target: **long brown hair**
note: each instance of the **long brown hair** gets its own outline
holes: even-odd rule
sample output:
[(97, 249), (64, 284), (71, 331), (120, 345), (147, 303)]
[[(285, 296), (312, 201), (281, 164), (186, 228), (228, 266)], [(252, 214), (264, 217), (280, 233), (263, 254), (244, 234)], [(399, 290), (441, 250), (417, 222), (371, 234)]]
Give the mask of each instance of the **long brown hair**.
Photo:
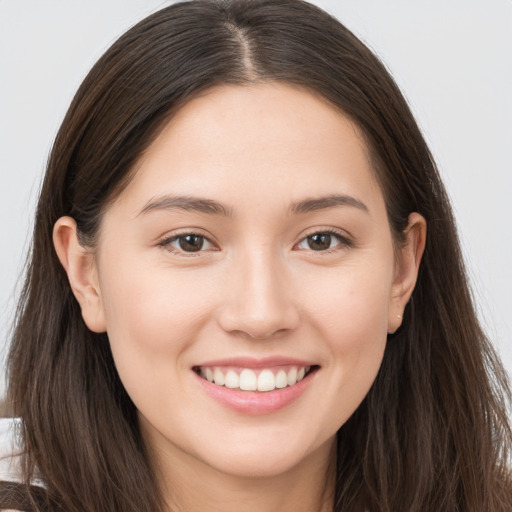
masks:
[(205, 89), (219, 84), (276, 81), (297, 85), (321, 96), (354, 120), (364, 134), (385, 199), (392, 233), (398, 242), (411, 212), (419, 212), (428, 222), (428, 240), (415, 291), (405, 311), (402, 328), (389, 339), (380, 371), (364, 402), (338, 432), (335, 512), (459, 511), (504, 512), (512, 510), (512, 482), (510, 472), (511, 430), (507, 415), (511, 395), (505, 372), (477, 322), (465, 273), (451, 209), (431, 155), (404, 98), (379, 60), (348, 30), (322, 10), (300, 0), (200, 0), (170, 5), (142, 21), (119, 39), (90, 71), (74, 98), (53, 146), (37, 209), (32, 251), (10, 350), (8, 400), (14, 415), (22, 418), (26, 454), (24, 470), (27, 482), (35, 472), (47, 482), (47, 494), (43, 501), (30, 494), (34, 510), (153, 512), (165, 510), (139, 429), (135, 407), (119, 381), (106, 335), (88, 331), (52, 245), (52, 229), (59, 216), (70, 215), (76, 220), (82, 243), (93, 246), (103, 212), (122, 190), (134, 172), (134, 163), (180, 106)]

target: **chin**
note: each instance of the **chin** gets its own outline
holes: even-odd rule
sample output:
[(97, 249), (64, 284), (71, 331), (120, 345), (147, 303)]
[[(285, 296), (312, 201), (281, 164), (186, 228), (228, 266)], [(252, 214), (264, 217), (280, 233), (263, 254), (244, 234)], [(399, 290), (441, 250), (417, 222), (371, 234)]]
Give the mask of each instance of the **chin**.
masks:
[(269, 478), (300, 470), (301, 466), (310, 464), (319, 457), (324, 460), (326, 455), (330, 452), (335, 443), (334, 436), (319, 446), (310, 445), (310, 449), (305, 449), (303, 444), (299, 442), (282, 442), (277, 439), (270, 443), (263, 442), (250, 444), (245, 444), (241, 446), (235, 445), (228, 447), (224, 445), (222, 453), (211, 454), (211, 458), (206, 462), (214, 469), (225, 474), (242, 478)]
[(267, 453), (254, 453), (254, 454), (230, 457), (222, 461), (217, 461), (213, 468), (222, 473), (240, 478), (272, 478), (292, 471), (300, 465), (302, 461), (299, 457), (290, 455), (283, 453), (274, 453), (270, 455)]

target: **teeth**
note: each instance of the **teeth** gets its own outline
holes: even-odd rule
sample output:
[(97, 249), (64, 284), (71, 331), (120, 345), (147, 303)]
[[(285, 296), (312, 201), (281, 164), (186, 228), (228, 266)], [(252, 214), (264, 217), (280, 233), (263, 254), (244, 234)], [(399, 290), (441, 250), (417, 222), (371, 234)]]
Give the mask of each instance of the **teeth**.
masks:
[(231, 370), (229, 370), (226, 375), (225, 377), (225, 381), (224, 385), (228, 388), (239, 388), (239, 377), (237, 373)]
[(278, 388), (283, 388), (287, 386), (288, 384), (288, 378), (286, 373), (284, 370), (280, 370), (277, 374), (275, 380), (275, 387)]
[(234, 369), (223, 370), (219, 367), (213, 368), (200, 368), (200, 375), (207, 380), (221, 386), (233, 389), (238, 389), (250, 391), (258, 391), (263, 392), (292, 386), (299, 382), (304, 378), (310, 367), (290, 367), (288, 371), (281, 369), (275, 374), (271, 369), (262, 369), (258, 375), (254, 370), (246, 368), (237, 373)]
[(270, 391), (275, 389), (275, 377), (271, 370), (263, 370), (258, 377), (257, 386), (258, 391)]
[(220, 385), (224, 385), (225, 383), (225, 377), (223, 373), (220, 369), (216, 368), (215, 367), (213, 374), (215, 384)]
[(258, 388), (258, 384), (259, 380), (257, 379), (256, 375), (252, 370), (248, 369), (244, 369), (240, 374), (240, 381), (239, 386), (241, 390), (255, 390)]
[(289, 386), (294, 385), (297, 381), (297, 368), (294, 367), (288, 372), (287, 377), (287, 382)]

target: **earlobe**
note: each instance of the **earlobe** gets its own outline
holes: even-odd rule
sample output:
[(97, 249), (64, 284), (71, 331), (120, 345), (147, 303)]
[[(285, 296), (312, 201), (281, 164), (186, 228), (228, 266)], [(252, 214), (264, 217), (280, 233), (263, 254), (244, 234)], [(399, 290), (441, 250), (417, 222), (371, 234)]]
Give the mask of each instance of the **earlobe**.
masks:
[(90, 330), (97, 332), (105, 332), (106, 324), (97, 271), (94, 255), (83, 246), (78, 239), (76, 221), (70, 217), (61, 217), (55, 224), (53, 232), (53, 242), (58, 257), (68, 277), (71, 289), (80, 306), (84, 321)]
[(426, 232), (427, 226), (424, 217), (417, 213), (411, 213), (409, 217), (409, 222), (405, 232), (405, 240), (401, 246), (396, 267), (389, 310), (388, 329), (388, 333), (394, 333), (400, 326), (402, 322), (403, 313), (415, 287), (421, 261), (425, 247), (426, 241)]

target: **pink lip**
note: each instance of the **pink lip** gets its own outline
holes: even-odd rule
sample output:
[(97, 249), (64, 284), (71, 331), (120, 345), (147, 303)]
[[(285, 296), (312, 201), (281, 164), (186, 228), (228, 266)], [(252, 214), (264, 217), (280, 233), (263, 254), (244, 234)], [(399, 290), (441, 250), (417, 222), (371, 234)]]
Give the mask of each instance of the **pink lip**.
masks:
[(317, 363), (303, 360), (279, 356), (274, 356), (270, 357), (260, 359), (249, 357), (235, 357), (209, 361), (196, 365), (198, 367), (234, 367), (238, 367), (254, 369), (263, 368), (271, 368), (277, 366), (293, 366), (304, 367), (317, 365)]
[[(261, 415), (275, 412), (289, 405), (300, 397), (306, 390), (316, 375), (317, 371), (316, 369), (307, 375), (304, 379), (292, 386), (287, 387), (266, 392), (248, 391), (244, 391), (237, 389), (230, 389), (210, 382), (194, 372), (194, 374), (199, 383), (209, 396), (222, 405), (227, 407), (239, 413), (251, 415)], [(234, 362), (239, 366), (240, 360), (229, 360), (230, 365)], [(247, 361), (242, 365), (246, 368), (255, 368), (255, 365), (247, 366)], [(224, 366), (215, 362), (214, 366)], [(292, 364), (288, 362), (280, 364)], [(303, 365), (302, 361), (298, 366)], [(268, 368), (268, 360), (266, 363)], [(310, 366), (306, 364), (304, 366)]]

